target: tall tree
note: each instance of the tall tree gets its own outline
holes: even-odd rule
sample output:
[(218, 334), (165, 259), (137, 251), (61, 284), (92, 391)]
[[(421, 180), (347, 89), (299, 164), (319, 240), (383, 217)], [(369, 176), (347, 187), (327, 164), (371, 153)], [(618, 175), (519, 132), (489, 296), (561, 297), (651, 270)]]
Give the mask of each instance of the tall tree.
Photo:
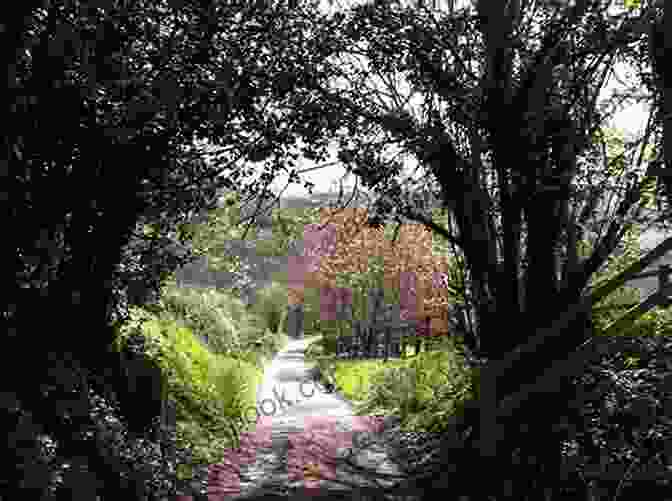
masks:
[[(333, 248), (320, 253), (309, 280), (313, 286), (330, 288), (347, 286), (357, 290), (357, 294), (366, 297), (369, 287), (381, 287), (386, 291), (389, 302), (400, 304), (402, 319), (423, 319), (426, 315), (436, 319), (438, 331), (440, 321), (445, 320), (441, 306), (448, 303), (447, 289), (439, 285), (438, 275), (447, 273), (448, 263), (446, 256), (434, 256), (431, 234), (419, 224), (399, 224), (394, 228), (366, 228), (367, 214), (365, 209), (346, 208), (345, 210), (323, 210), (320, 223), (304, 227), (306, 240), (312, 230), (319, 240), (321, 234), (329, 241), (329, 229), (333, 231)], [(454, 284), (452, 301), (456, 300), (455, 295), (459, 294), (459, 284)], [(366, 308), (355, 310), (357, 318), (363, 318)], [(376, 282), (370, 282), (374, 275)]]
[[(320, 49), (306, 58), (307, 71), (296, 78), (297, 90), (282, 104), (308, 125), (307, 141), (336, 144), (340, 161), (380, 195), (373, 223), (398, 214), (421, 223), (457, 246), (468, 270), (469, 295), (482, 354), (494, 363), (530, 340), (541, 328), (549, 327), (590, 291), (590, 278), (600, 269), (631, 225), (650, 223), (642, 194), (648, 193), (659, 202), (658, 225), (670, 214), (662, 183), (652, 186), (654, 157), (646, 153), (657, 137), (653, 121), (617, 162), (624, 166), (618, 179), (613, 169), (597, 168), (591, 159), (604, 160), (600, 131), (613, 111), (597, 100), (616, 62), (637, 53), (650, 69), (652, 53), (645, 51), (649, 26), (662, 13), (662, 5), (643, 1), (635, 8), (618, 8), (610, 2), (579, 0), (575, 2), (483, 1), (441, 12), (422, 6), (403, 8), (396, 2), (373, 2), (327, 16), (322, 21)], [(559, 336), (549, 336), (533, 355), (522, 357), (496, 380), (497, 401), (540, 375), (558, 355), (570, 353), (592, 334), (590, 309), (585, 309), (562, 328)], [(555, 397), (533, 401), (534, 412), (521, 408), (516, 416), (535, 416), (530, 426), (530, 447), (522, 452), (534, 465), (521, 476), (534, 483), (516, 488), (539, 495), (557, 471), (560, 455), (552, 424), (564, 399)], [(452, 215), (449, 228), (438, 224), (408, 192), (417, 184), (438, 195)], [(591, 255), (580, 258), (578, 244), (588, 237), (594, 238)], [(401, 180), (405, 166), (417, 169), (422, 175)], [(594, 234), (587, 229), (600, 215), (604, 215)], [(495, 481), (489, 487), (502, 489)]]
[[(584, 218), (590, 219), (597, 203), (588, 185), (574, 182), (583, 175), (581, 160), (606, 114), (595, 102), (614, 59), (645, 43), (649, 21), (661, 19), (662, 6), (642, 2), (637, 9), (610, 14), (604, 2), (581, 0), (571, 3), (478, 1), (475, 9), (451, 6), (446, 16), (421, 6), (403, 10), (386, 1), (327, 16), (316, 15), (316, 2), (287, 6), (258, 3), (234, 6), (219, 2), (137, 2), (24, 2), (3, 21), (1, 53), (9, 74), (2, 85), (3, 151), (6, 227), (16, 230), (2, 248), (6, 264), (2, 277), (4, 304), (2, 321), (7, 353), (32, 353), (35, 375), (18, 379), (4, 367), (3, 382), (46, 430), (62, 439), (65, 455), (88, 457), (110, 491), (124, 483), (121, 471), (111, 471), (104, 453), (82, 438), (87, 405), (75, 414), (58, 406), (63, 397), (50, 386), (56, 357), (99, 373), (115, 332), (109, 325), (122, 270), (152, 269), (151, 256), (165, 247), (156, 244), (143, 264), (127, 249), (145, 223), (157, 225), (158, 235), (177, 237), (188, 214), (212, 205), (221, 186), (265, 194), (275, 174), (285, 169), (295, 178), (297, 156), (323, 161), (332, 138), (339, 137), (340, 157), (367, 184), (382, 193), (377, 207), (381, 218), (396, 211), (433, 229), (460, 248), (468, 271), (477, 330), (484, 353), (495, 360), (522, 343), (581, 297), (591, 277), (612, 251), (633, 217), (641, 190), (644, 160), (634, 163), (632, 180), (624, 176), (620, 203), (612, 208), (605, 234), (585, 261), (576, 257)], [(405, 199), (398, 177), (404, 165), (385, 148), (390, 144), (415, 161), (451, 213), (453, 229), (443, 227)], [(584, 314), (536, 354), (508, 371), (496, 388), (501, 397), (539, 374), (557, 352), (568, 352), (585, 338), (589, 317)], [(549, 428), (558, 398), (540, 404), (546, 415), (534, 432), (540, 441), (527, 453), (550, 466), (557, 458)], [(53, 333), (54, 318), (74, 323), (63, 335), (46, 335), (33, 343), (34, 333)], [(142, 496), (129, 486), (109, 494), (110, 499)], [(387, 86), (384, 92), (365, 89), (372, 74)], [(254, 172), (242, 160), (261, 167), (261, 176), (245, 185)], [(359, 69), (344, 59), (349, 55), (367, 63)], [(641, 60), (649, 64), (655, 51), (642, 51)], [(511, 334), (502, 335), (501, 325), (517, 325)], [(79, 396), (88, 395), (84, 381)], [(179, 259), (168, 258), (168, 269)]]
[[(142, 498), (142, 482), (131, 485), (129, 473), (115, 468), (108, 449), (89, 437), (91, 409), (88, 388), (111, 399), (115, 393), (108, 369), (118, 370), (118, 355), (109, 353), (117, 332), (113, 320), (123, 321), (128, 303), (142, 303), (178, 265), (189, 260), (174, 245), (188, 237), (185, 225), (194, 214), (214, 206), (219, 188), (229, 187), (246, 194), (266, 193), (273, 172), (292, 163), (278, 164), (292, 142), (292, 123), (276, 124), (264, 111), (271, 94), (279, 99), (290, 90), (282, 79), (297, 59), (285, 56), (295, 48), (273, 45), (277, 29), (299, 37), (301, 29), (286, 22), (278, 26), (277, 19), (290, 19), (285, 6), (229, 5), (222, 2), (122, 1), (102, 2), (26, 2), (3, 19), (1, 32), (3, 65), (8, 69), (0, 99), (3, 120), (2, 177), (5, 228), (14, 228), (2, 246), (2, 330), (6, 353), (31, 357), (30, 377), (18, 376), (4, 363), (2, 381), (6, 394), (14, 395), (42, 431), (59, 442), (59, 456), (89, 458), (89, 466), (101, 482), (98, 494), (105, 499)], [(8, 492), (20, 489), (28, 470), (21, 471), (20, 451), (5, 461), (18, 469), (6, 475)], [(261, 176), (241, 167), (246, 162), (266, 167)], [(11, 412), (2, 405), (2, 419), (11, 434)], [(23, 498), (40, 498), (39, 493), (21, 492)], [(126, 402), (127, 412), (143, 410)]]

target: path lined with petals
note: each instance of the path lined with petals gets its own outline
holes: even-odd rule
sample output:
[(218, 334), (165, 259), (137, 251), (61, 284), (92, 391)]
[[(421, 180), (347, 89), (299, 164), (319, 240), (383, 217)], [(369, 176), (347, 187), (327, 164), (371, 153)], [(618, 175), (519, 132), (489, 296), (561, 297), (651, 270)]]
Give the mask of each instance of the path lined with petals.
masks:
[[(210, 467), (208, 483), (208, 501), (250, 499), (272, 494), (293, 497), (309, 489), (347, 490), (393, 484), (392, 480), (374, 481), (341, 461), (336, 464), (337, 459), (351, 457), (354, 463), (385, 474), (400, 475), (400, 468), (390, 460), (388, 446), (376, 440), (386, 426), (386, 421), (378, 417), (354, 416), (351, 404), (336, 392), (329, 392), (315, 381), (304, 359), (304, 352), (309, 340), (290, 340), (288, 346), (276, 356), (266, 369), (258, 397), (257, 411), (260, 415), (254, 431), (242, 434), (239, 449), (229, 451), (226, 460)], [(249, 415), (253, 418), (255, 411), (250, 408)]]

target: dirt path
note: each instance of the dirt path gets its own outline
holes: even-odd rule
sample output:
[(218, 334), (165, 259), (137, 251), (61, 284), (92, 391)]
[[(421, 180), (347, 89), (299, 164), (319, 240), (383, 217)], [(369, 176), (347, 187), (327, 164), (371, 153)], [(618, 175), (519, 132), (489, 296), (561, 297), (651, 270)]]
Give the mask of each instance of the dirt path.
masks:
[[(257, 498), (271, 494), (285, 496), (304, 491), (304, 487), (343, 491), (376, 486), (375, 482), (345, 464), (335, 464), (334, 459), (349, 457), (358, 465), (386, 474), (399, 475), (400, 469), (388, 457), (388, 448), (380, 442), (371, 443), (390, 422), (382, 423), (371, 418), (354, 416), (351, 403), (336, 392), (330, 393), (311, 378), (310, 366), (304, 360), (304, 351), (311, 340), (290, 340), (289, 344), (267, 366), (258, 396), (257, 410), (261, 415), (254, 433), (241, 437), (241, 446), (253, 449), (256, 454), (247, 455), (247, 460), (239, 461), (247, 464), (240, 467), (239, 485), (232, 476), (222, 473), (218, 481), (209, 481), (209, 492), (226, 495), (225, 499)], [(304, 472), (312, 472), (320, 478), (319, 483), (311, 481)], [(386, 480), (377, 485), (390, 485), (392, 481)]]

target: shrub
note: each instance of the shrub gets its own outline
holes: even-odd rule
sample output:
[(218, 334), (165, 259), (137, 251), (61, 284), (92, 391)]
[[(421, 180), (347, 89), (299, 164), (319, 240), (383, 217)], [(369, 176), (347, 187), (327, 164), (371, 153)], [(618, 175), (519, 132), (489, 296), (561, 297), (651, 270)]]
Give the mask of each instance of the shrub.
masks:
[(419, 402), (416, 396), (415, 385), (416, 377), (415, 370), (408, 367), (390, 367), (381, 370), (371, 375), (369, 381), (369, 385), (364, 394), (364, 400), (357, 406), (355, 411), (357, 415), (372, 414), (392, 414), (397, 415), (401, 418), (402, 422), (408, 419), (410, 413), (420, 412)]
[(328, 332), (324, 332), (321, 340), (315, 343), (320, 345), (324, 354), (327, 355), (335, 355), (337, 350), (337, 337), (335, 334)]
[(586, 399), (583, 403), (574, 405), (571, 415), (565, 417), (566, 439), (566, 460), (568, 467), (576, 472), (575, 478), (584, 477), (583, 483), (590, 479), (584, 476), (590, 472), (597, 475), (597, 486), (604, 492), (608, 491), (608, 499), (614, 499), (619, 483), (623, 480), (621, 495), (623, 499), (633, 497), (643, 481), (629, 481), (619, 476), (607, 480), (604, 474), (608, 471), (629, 471), (635, 475), (654, 467), (667, 466), (667, 479), (645, 481), (647, 486), (670, 489), (672, 465), (672, 422), (669, 418), (672, 412), (672, 336), (629, 338), (625, 343), (626, 348), (615, 356), (606, 358), (587, 367), (583, 374), (571, 380), (577, 388), (577, 398)]
[(379, 360), (367, 360), (363, 361), (340, 361), (335, 363), (334, 378), (338, 386), (346, 397), (356, 402), (362, 400), (368, 393), (375, 375), (381, 373), (386, 367), (396, 364), (391, 361), (386, 364)]
[[(52, 388), (50, 397), (56, 398), (61, 402), (77, 403), (78, 407), (69, 409), (78, 413), (77, 425), (66, 441), (47, 434), (33, 421), (32, 415), (17, 402), (2, 411), (14, 416), (15, 427), (6, 430), (10, 439), (10, 450), (15, 450), (22, 455), (22, 463), (16, 465), (18, 474), (22, 476), (27, 497), (50, 501), (60, 499), (93, 499), (93, 477), (85, 471), (91, 468), (90, 457), (72, 457), (67, 452), (73, 445), (81, 451), (94, 446), (104, 455), (105, 463), (119, 474), (116, 494), (122, 491), (128, 495), (138, 487), (153, 501), (172, 497), (181, 486), (175, 475), (176, 464), (191, 462), (190, 450), (179, 447), (174, 431), (164, 428), (159, 437), (135, 437), (129, 431), (116, 404), (99, 395), (92, 389), (88, 389), (88, 398), (81, 399), (83, 387)], [(80, 413), (84, 408), (88, 409), (85, 416)], [(62, 416), (65, 421), (69, 416)]]
[(275, 334), (273, 334), (267, 337), (269, 340), (269, 347), (270, 349), (269, 358), (271, 358), (281, 350), (285, 348), (289, 340), (288, 335), (282, 331)]
[[(148, 353), (160, 366), (167, 376), (169, 396), (176, 401), (177, 436), (179, 445), (191, 451), (194, 459), (193, 464), (186, 467), (186, 471), (193, 473), (193, 465), (208, 464), (219, 460), (241, 430), (240, 423), (245, 423), (244, 411), (256, 403), (256, 388), (262, 373), (253, 365), (234, 359), (213, 354), (194, 336), (190, 329), (177, 325), (168, 313), (156, 317), (145, 312), (136, 312), (138, 317), (144, 317), (148, 320), (139, 327), (146, 340)], [(123, 332), (128, 335), (129, 328)]]
[(257, 292), (256, 301), (252, 307), (251, 312), (263, 320), (264, 326), (264, 330), (269, 330), (274, 333), (277, 333), (284, 329), (288, 306), (288, 296), (287, 289), (279, 283), (274, 281), (268, 286)]
[(400, 416), (402, 427), (416, 431), (441, 431), (443, 424), (467, 399), (472, 398), (472, 380), (470, 370), (465, 367), (464, 361), (455, 347), (451, 350), (421, 353), (411, 360), (403, 362), (403, 366), (382, 367), (380, 371), (372, 374), (369, 388), (363, 392), (366, 396), (364, 403), (358, 407), (357, 413), (376, 413), (395, 414)]
[(210, 290), (183, 289), (167, 288), (165, 293), (161, 300), (163, 308), (172, 315), (175, 320), (184, 326), (189, 328), (206, 344), (211, 348), (213, 352), (227, 355), (237, 351), (241, 348), (240, 330), (228, 313), (224, 306), (226, 303), (220, 294)]
[(315, 359), (318, 357), (325, 355), (325, 349), (321, 342), (313, 342), (306, 348), (305, 355), (305, 359)]

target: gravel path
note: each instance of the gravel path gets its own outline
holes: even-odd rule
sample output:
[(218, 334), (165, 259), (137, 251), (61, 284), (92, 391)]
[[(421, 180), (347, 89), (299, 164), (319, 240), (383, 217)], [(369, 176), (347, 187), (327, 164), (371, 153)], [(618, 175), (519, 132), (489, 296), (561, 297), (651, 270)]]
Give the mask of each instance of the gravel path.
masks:
[[(289, 344), (267, 365), (258, 394), (257, 408), (261, 415), (254, 433), (240, 439), (242, 444), (251, 444), (256, 454), (250, 454), (236, 477), (241, 480), (238, 485), (232, 475), (221, 474), (219, 482), (212, 476), (208, 483), (211, 494), (225, 494), (224, 499), (260, 499), (270, 496), (294, 497), (306, 493), (305, 488), (319, 488), (322, 493), (339, 494), (351, 499), (353, 490), (374, 488), (378, 485), (393, 485), (395, 478), (376, 482), (343, 461), (336, 463), (336, 459), (350, 457), (356, 465), (398, 478), (406, 470), (390, 458), (396, 456), (390, 445), (391, 437), (399, 434), (396, 419), (378, 420), (354, 416), (352, 405), (337, 392), (329, 392), (313, 379), (314, 374), (304, 360), (304, 352), (309, 340), (290, 340)], [(305, 475), (311, 471), (321, 478), (318, 482), (311, 482)]]

